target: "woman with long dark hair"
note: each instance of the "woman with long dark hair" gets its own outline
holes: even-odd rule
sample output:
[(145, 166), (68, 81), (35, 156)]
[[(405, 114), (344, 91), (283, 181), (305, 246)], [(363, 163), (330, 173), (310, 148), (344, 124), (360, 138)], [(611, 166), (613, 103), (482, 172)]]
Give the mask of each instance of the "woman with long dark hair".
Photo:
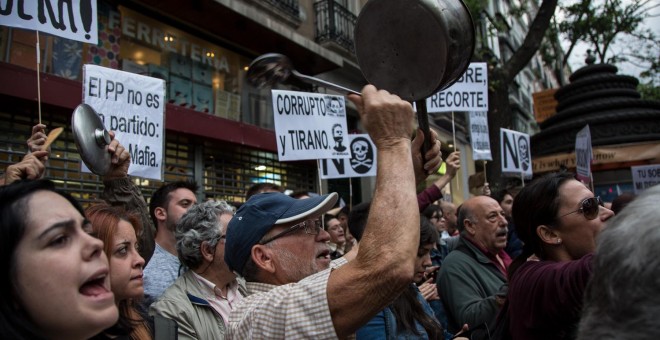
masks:
[(108, 260), (103, 253), (103, 243), (91, 235), (91, 226), (84, 216), (82, 208), (70, 195), (55, 190), (53, 182), (46, 180), (16, 182), (0, 188), (0, 270), (4, 279), (0, 280), (0, 339), (87, 339), (109, 327), (117, 321), (118, 314), (110, 284)]
[[(364, 326), (357, 331), (356, 339), (443, 339), (443, 331), (431, 308), (424, 298), (415, 284), (411, 283), (391, 304), (378, 314)], [(430, 252), (437, 241), (438, 235), (430, 221), (422, 215), (420, 219), (420, 242), (417, 255), (415, 279), (417, 284), (424, 280), (425, 269), (431, 265)]]
[(110, 266), (111, 287), (119, 310), (119, 320), (115, 325), (98, 335), (95, 339), (121, 338), (135, 340), (148, 340), (153, 338), (149, 324), (145, 319), (146, 313), (139, 313), (137, 301), (144, 297), (143, 274), (144, 259), (139, 255), (137, 247), (138, 241), (136, 235), (140, 233), (141, 226), (139, 217), (119, 207), (114, 207), (104, 203), (100, 203), (87, 208), (86, 214), (91, 222), (95, 235), (104, 242), (104, 250), (107, 255)]
[(584, 291), (592, 270), (592, 255), (596, 247), (596, 238), (607, 220), (614, 215), (612, 211), (604, 207), (600, 198), (595, 196), (585, 185), (575, 179), (573, 174), (562, 172), (550, 174), (536, 180), (521, 190), (513, 203), (513, 217), (519, 237), (524, 243), (522, 254), (509, 266), (508, 321), (508, 328), (513, 339), (571, 339), (575, 338), (581, 310)]

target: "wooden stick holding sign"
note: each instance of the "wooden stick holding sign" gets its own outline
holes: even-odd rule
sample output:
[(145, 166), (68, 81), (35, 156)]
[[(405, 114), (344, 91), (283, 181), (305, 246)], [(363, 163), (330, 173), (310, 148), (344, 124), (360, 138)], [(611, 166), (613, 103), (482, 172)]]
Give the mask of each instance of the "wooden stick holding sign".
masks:
[(353, 193), (352, 178), (348, 178), (349, 182), (349, 208), (352, 209), (353, 205)]
[(36, 30), (36, 60), (37, 68), (36, 72), (37, 76), (37, 81), (38, 103), (38, 116), (39, 124), (43, 123), (42, 122), (41, 115), (42, 117), (41, 110), (41, 101), (40, 80), (40, 49), (39, 32), (40, 31)]
[[(456, 142), (455, 123), (454, 111), (451, 112), (452, 118), (452, 127), (453, 147), (455, 153), (457, 145)], [(456, 177), (457, 191), (460, 192), (460, 180), (457, 175)]]
[[(319, 171), (318, 181), (319, 187), (318, 191), (319, 195), (323, 196), (322, 181), (322, 180), (320, 172)], [(319, 169), (321, 168), (320, 163), (320, 159), (317, 159), (317, 168)]]
[(483, 163), (484, 169), (484, 180), (485, 178), (484, 182), (487, 183), (488, 183), (487, 176), (487, 161), (484, 160), (484, 165)]

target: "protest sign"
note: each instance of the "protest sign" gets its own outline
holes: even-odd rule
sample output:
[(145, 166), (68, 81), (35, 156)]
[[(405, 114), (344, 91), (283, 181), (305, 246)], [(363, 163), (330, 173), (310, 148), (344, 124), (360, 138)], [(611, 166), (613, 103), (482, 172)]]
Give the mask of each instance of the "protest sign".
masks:
[(469, 118), (470, 128), (471, 144), (473, 152), (473, 160), (483, 160), (492, 161), (492, 156), (490, 147), (487, 112), (469, 112)]
[(26, 1), (16, 0), (6, 0), (4, 8), (0, 8), (0, 24), (8, 26), (39, 31), (66, 38), (96, 45), (98, 40), (97, 1), (93, 0), (30, 0)]
[(589, 125), (586, 125), (583, 129), (578, 132), (576, 138), (575, 150), (576, 156), (576, 170), (578, 179), (585, 183), (591, 182), (591, 164), (593, 157)]
[(500, 139), (501, 143), (500, 148), (501, 151), (502, 173), (507, 175), (518, 176), (524, 175), (525, 178), (532, 178), (532, 168), (530, 148), (530, 139), (528, 134), (501, 128), (500, 131)]
[(488, 111), (488, 88), (487, 63), (471, 63), (463, 75), (450, 87), (426, 99), (428, 113), (441, 112), (464, 111)]
[(320, 164), (319, 173), (322, 179), (361, 177), (371, 177), (376, 176), (377, 153), (376, 149), (368, 134), (355, 134), (353, 135), (348, 135), (348, 139), (352, 156), (350, 160), (344, 159), (324, 159), (320, 160)]
[(344, 138), (347, 134), (345, 97), (323, 94), (276, 90), (272, 90), (273, 113), (279, 160), (285, 161), (338, 158), (347, 159), (352, 156)]
[(637, 194), (641, 193), (644, 190), (656, 185), (660, 184), (660, 164), (652, 164), (654, 165), (640, 166), (635, 166), (631, 167), (633, 181), (634, 193)]
[(163, 80), (93, 65), (84, 65), (83, 96), (83, 102), (95, 108), (105, 125), (106, 129), (115, 131), (116, 137), (129, 152), (131, 157), (131, 164), (129, 168), (130, 175), (153, 179), (162, 180), (163, 176), (163, 146), (165, 135), (164, 119), (165, 101), (165, 84)]

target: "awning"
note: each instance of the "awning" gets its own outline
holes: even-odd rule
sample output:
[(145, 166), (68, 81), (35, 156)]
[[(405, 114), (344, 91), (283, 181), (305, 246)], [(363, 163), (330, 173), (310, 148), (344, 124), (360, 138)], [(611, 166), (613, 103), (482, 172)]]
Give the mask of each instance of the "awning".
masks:
[[(651, 143), (606, 146), (593, 148), (593, 158), (592, 165), (627, 162), (642, 161), (649, 161), (651, 164), (660, 163), (660, 141), (656, 141)], [(535, 174), (560, 170), (561, 165), (567, 168), (576, 168), (576, 159), (575, 152), (571, 152), (533, 158), (533, 171)]]

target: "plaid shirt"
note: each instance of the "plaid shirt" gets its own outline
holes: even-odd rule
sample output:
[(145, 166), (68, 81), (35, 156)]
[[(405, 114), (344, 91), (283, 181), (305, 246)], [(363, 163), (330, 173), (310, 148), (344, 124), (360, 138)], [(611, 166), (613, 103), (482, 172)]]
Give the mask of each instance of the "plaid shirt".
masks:
[(337, 337), (329, 310), (327, 296), (327, 284), (331, 271), (346, 263), (345, 259), (341, 258), (331, 262), (331, 267), (298, 282), (279, 286), (254, 282), (247, 282), (247, 288), (250, 295), (242, 300), (231, 313), (229, 320), (229, 328), (226, 335), (228, 339), (336, 339)]

